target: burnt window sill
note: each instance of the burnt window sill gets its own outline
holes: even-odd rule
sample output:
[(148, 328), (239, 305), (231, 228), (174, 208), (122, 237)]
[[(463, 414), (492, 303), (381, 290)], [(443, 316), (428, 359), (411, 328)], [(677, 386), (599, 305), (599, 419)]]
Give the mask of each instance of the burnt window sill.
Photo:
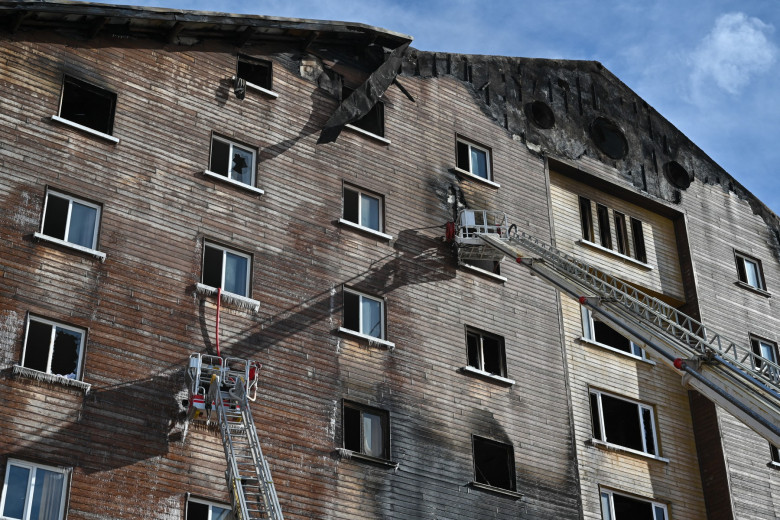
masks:
[(383, 459), (367, 455), (344, 448), (337, 448), (336, 451), (341, 459), (350, 460), (358, 460), (385, 467), (392, 468), (396, 470), (399, 468), (400, 464), (401, 463), (387, 459)]
[(601, 450), (623, 453), (638, 456), (643, 458), (655, 460), (666, 463), (670, 463), (670, 460), (666, 458), (646, 453), (640, 451), (606, 442), (593, 438), (590, 441), (591, 445)]
[(471, 366), (465, 366), (459, 369), (462, 373), (467, 374), (471, 374), (480, 377), (489, 381), (499, 383), (504, 385), (513, 386), (516, 382), (515, 380), (507, 378), (481, 370)]
[(646, 358), (640, 357), (635, 355), (611, 346), (606, 344), (601, 343), (588, 339), (584, 337), (581, 337), (576, 339), (582, 343), (610, 351), (637, 361), (641, 361), (650, 365), (655, 366), (656, 362)]
[(115, 144), (119, 143), (119, 139), (111, 135), (101, 132), (80, 124), (74, 122), (56, 115), (51, 116), (52, 121), (60, 123), (90, 134), (100, 138), (111, 142)]
[(102, 262), (105, 262), (106, 254), (97, 250), (89, 248), (62, 240), (57, 238), (51, 237), (39, 232), (35, 232), (33, 235), (34, 238), (39, 240), (48, 242), (84, 253), (88, 254), (98, 259)]
[(500, 184), (488, 179), (475, 175), (470, 172), (457, 167), (453, 167), (452, 171), (461, 176), (465, 178), (477, 181), (494, 188), (500, 188)]
[(608, 248), (604, 247), (599, 244), (583, 239), (578, 239), (576, 243), (605, 253), (630, 263), (648, 270), (653, 270), (654, 266), (641, 261)]
[(483, 269), (467, 263), (462, 263), (461, 266), (465, 269), (482, 275), (503, 283), (507, 282), (508, 279), (505, 277), (491, 272), (485, 269)]
[[(221, 303), (233, 307), (254, 312), (259, 312), (260, 302), (256, 300), (229, 292), (223, 291), (221, 293)], [(217, 296), (218, 292), (217, 288), (200, 283), (196, 283), (196, 293), (209, 296)]]
[(770, 298), (771, 297), (771, 293), (759, 288), (753, 286), (747, 283), (739, 281), (734, 282), (737, 286), (755, 293), (765, 297)]
[(388, 139), (379, 135), (360, 128), (351, 124), (346, 124), (344, 127), (363, 135), (380, 142), (381, 143), (389, 146), (392, 142)]
[(349, 329), (340, 326), (337, 330), (339, 333), (356, 338), (367, 341), (369, 346), (376, 345), (383, 346), (391, 350), (395, 350), (395, 344), (389, 341), (379, 338), (371, 336)]
[[(247, 89), (250, 89), (265, 95), (274, 99), (279, 97), (278, 93), (274, 91), (253, 83), (247, 81), (246, 84)], [(234, 76), (231, 78), (234, 83), (236, 80), (236, 76)]]
[(522, 499), (524, 495), (518, 492), (502, 488), (495, 487), (474, 481), (469, 482), (469, 486), (473, 488), (489, 492), (496, 494), (514, 498), (518, 500)]
[(47, 373), (21, 366), (22, 365), (14, 365), (12, 369), (13, 375), (31, 379), (38, 381), (66, 386), (76, 388), (82, 390), (85, 394), (89, 393), (91, 385), (77, 379), (72, 379), (65, 376)]
[(393, 239), (393, 236), (361, 225), (342, 218), (338, 219), (338, 224), (352, 228), (365, 233), (373, 235), (386, 241), (389, 241)]
[(203, 174), (206, 176), (225, 183), (238, 187), (238, 188), (250, 191), (259, 195), (263, 195), (265, 192), (261, 189), (254, 186), (237, 181), (230, 178), (208, 170), (204, 170)]

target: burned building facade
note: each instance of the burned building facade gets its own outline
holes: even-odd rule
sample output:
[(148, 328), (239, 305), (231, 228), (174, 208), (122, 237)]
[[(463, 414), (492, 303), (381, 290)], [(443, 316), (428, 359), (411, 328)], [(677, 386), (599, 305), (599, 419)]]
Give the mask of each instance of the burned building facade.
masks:
[[(595, 62), (455, 55), (414, 50), (409, 36), (359, 24), (61, 2), (0, 2), (0, 366), (2, 403), (0, 518), (224, 519), (237, 505), (225, 479), (226, 459), (220, 420), (199, 421), (213, 410), (193, 411), (191, 362), (218, 355), (254, 360), (251, 413), (284, 518), (600, 518), (613, 519), (771, 518), (780, 514), (780, 456), (769, 441), (777, 437), (778, 315), (772, 295), (780, 286), (780, 221), (771, 211), (611, 73)], [(718, 356), (673, 361), (638, 332), (628, 333), (587, 300), (607, 300), (585, 291), (581, 302), (543, 276), (479, 241), (482, 233), (504, 238), (519, 231), (591, 265), (742, 344), (767, 405), (741, 407), (704, 387), (692, 372), (717, 371)]]

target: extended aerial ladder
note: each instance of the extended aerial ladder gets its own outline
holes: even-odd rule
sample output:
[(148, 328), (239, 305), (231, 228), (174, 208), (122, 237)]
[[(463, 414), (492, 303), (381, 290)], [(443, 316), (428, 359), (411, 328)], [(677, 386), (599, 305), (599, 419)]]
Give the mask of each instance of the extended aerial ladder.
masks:
[(257, 362), (243, 359), (215, 356), (195, 353), (191, 355), (187, 372), (189, 400), (188, 419), (214, 424), (219, 427), (227, 465), (225, 474), (233, 509), (238, 520), (252, 520), (259, 519), (284, 520), (268, 464), (263, 455), (250, 408), (250, 402), (255, 400), (260, 366)]
[[(658, 353), (663, 361), (683, 373), (683, 382), (732, 414), (776, 446), (780, 446), (780, 365), (763, 357), (749, 347), (730, 340), (714, 330), (662, 301), (611, 275), (579, 260), (517, 229), (514, 225), (482, 226), (475, 230), (471, 222), (480, 219), (463, 214), (467, 212), (487, 213), (481, 210), (463, 210), (455, 229), (450, 231), (457, 247), (459, 262), (484, 258), (487, 246), (493, 250), (494, 260), (508, 255), (563, 293), (574, 298), (599, 316), (604, 322), (636, 343), (643, 344)], [(482, 241), (478, 248), (475, 239)]]

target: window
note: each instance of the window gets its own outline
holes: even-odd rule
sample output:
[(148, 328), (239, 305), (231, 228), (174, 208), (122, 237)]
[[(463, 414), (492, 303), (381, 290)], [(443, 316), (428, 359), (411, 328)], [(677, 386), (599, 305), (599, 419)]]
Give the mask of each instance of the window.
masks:
[(645, 353), (643, 349), (602, 321), (591, 312), (588, 308), (581, 306), (582, 323), (583, 331), (583, 339), (596, 343), (603, 346), (641, 358), (646, 358)]
[(206, 242), (204, 248), (202, 278), (203, 284), (216, 288), (222, 288), (224, 291), (246, 297), (249, 297), (251, 256), (247, 254)]
[(632, 233), (632, 240), (633, 244), (634, 258), (641, 262), (646, 263), (647, 261), (643, 228), (643, 223), (639, 220), (632, 217), (630, 221)]
[(472, 436), (472, 442), (474, 462), (475, 482), (493, 487), (512, 491), (516, 491), (516, 482), (513, 449), (511, 445), (477, 436)]
[(486, 180), (492, 180), (492, 168), (491, 153), (489, 148), (458, 138), (457, 141), (457, 168), (459, 169)]
[(597, 203), (597, 214), (599, 229), (600, 242), (602, 246), (608, 249), (612, 249), (612, 240), (611, 236), (609, 212), (607, 207)]
[(466, 327), (466, 334), (469, 366), (485, 372), (503, 377), (506, 377), (506, 367), (504, 343), (504, 338), (500, 336), (492, 334), (469, 327)]
[(47, 237), (56, 239), (60, 241), (90, 249), (95, 249), (97, 244), (101, 207), (95, 204), (63, 194), (47, 190), (41, 227), (41, 234)]
[[(751, 347), (754, 354), (759, 357), (767, 360), (773, 363), (777, 364), (778, 356), (778, 349), (776, 343), (768, 340), (751, 335), (750, 337)], [(754, 359), (756, 369), (761, 369), (763, 365), (760, 359)]]
[(41, 318), (30, 316), (28, 320), (21, 363), (23, 367), (49, 374), (57, 375), (72, 379), (81, 379), (81, 362), (83, 355), (85, 334), (84, 330), (65, 325)]
[[(350, 123), (350, 125), (357, 128), (374, 135), (384, 138), (384, 105), (381, 101), (377, 101), (375, 105), (361, 118)], [(346, 100), (355, 90), (342, 86), (342, 100)]]
[(247, 56), (239, 55), (237, 63), (237, 77), (245, 80), (249, 86), (259, 87), (268, 91), (272, 90), (272, 64), (270, 61), (253, 58)]
[(739, 281), (749, 286), (759, 290), (766, 291), (762, 266), (760, 260), (735, 251), (735, 257), (737, 266)]
[(388, 460), (390, 451), (389, 415), (387, 411), (346, 401), (343, 404), (343, 447), (350, 451), (371, 457)]
[(189, 498), (187, 504), (186, 520), (224, 520), (233, 519), (232, 512), (229, 506), (225, 505), (220, 505), (201, 499)]
[(614, 492), (610, 490), (601, 490), (601, 498), (602, 520), (668, 520), (666, 504), (647, 500), (631, 497)]
[(585, 241), (593, 242), (593, 227), (592, 216), (591, 201), (588, 199), (583, 197), (579, 197), (580, 218), (582, 237)]
[(107, 135), (112, 135), (116, 98), (116, 94), (101, 88), (71, 77), (65, 76), (63, 83), (62, 93), (59, 113), (59, 117), (68, 121)]
[(780, 449), (776, 446), (770, 443), (771, 461), (772, 463), (776, 465), (780, 465)]
[(625, 215), (619, 212), (615, 211), (614, 214), (615, 229), (616, 235), (616, 241), (617, 251), (621, 254), (628, 256), (630, 255), (627, 238), (628, 236), (627, 232)]
[(41, 519), (52, 520), (62, 519), (64, 515), (66, 490), (67, 486), (67, 471), (63, 469), (39, 465), (13, 459), (8, 459), (0, 504), (0, 515), (3, 519), (26, 520), (37, 520)]
[(628, 449), (653, 456), (658, 456), (656, 431), (654, 419), (654, 412), (652, 407), (633, 401), (620, 398), (591, 389), (590, 396), (594, 439), (609, 444), (621, 446)]
[(381, 339), (385, 339), (384, 320), (384, 304), (383, 300), (365, 295), (352, 290), (344, 289), (343, 293), (344, 305), (344, 317), (343, 326), (347, 329), (364, 335)]
[(212, 136), (211, 153), (209, 171), (233, 181), (250, 186), (254, 187), (255, 183), (256, 159), (256, 151), (250, 147), (238, 144), (218, 136)]
[(344, 198), (344, 219), (347, 221), (369, 229), (381, 232), (383, 227), (383, 201), (381, 197), (359, 189), (345, 186), (343, 194)]

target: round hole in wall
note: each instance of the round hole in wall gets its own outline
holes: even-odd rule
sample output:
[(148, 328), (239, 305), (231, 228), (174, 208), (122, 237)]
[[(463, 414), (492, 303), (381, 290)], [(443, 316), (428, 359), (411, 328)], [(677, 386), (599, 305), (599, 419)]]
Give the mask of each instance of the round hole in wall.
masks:
[(664, 166), (664, 174), (668, 181), (674, 186), (680, 189), (684, 190), (688, 188), (692, 181), (691, 176), (685, 168), (676, 161), (669, 161)]
[(608, 156), (613, 159), (622, 159), (628, 154), (628, 143), (621, 129), (614, 122), (602, 117), (598, 117), (591, 123), (591, 136), (598, 149)]
[(524, 108), (525, 113), (529, 120), (536, 126), (542, 129), (551, 129), (555, 124), (555, 116), (550, 106), (546, 103), (542, 101), (533, 101), (525, 105)]

